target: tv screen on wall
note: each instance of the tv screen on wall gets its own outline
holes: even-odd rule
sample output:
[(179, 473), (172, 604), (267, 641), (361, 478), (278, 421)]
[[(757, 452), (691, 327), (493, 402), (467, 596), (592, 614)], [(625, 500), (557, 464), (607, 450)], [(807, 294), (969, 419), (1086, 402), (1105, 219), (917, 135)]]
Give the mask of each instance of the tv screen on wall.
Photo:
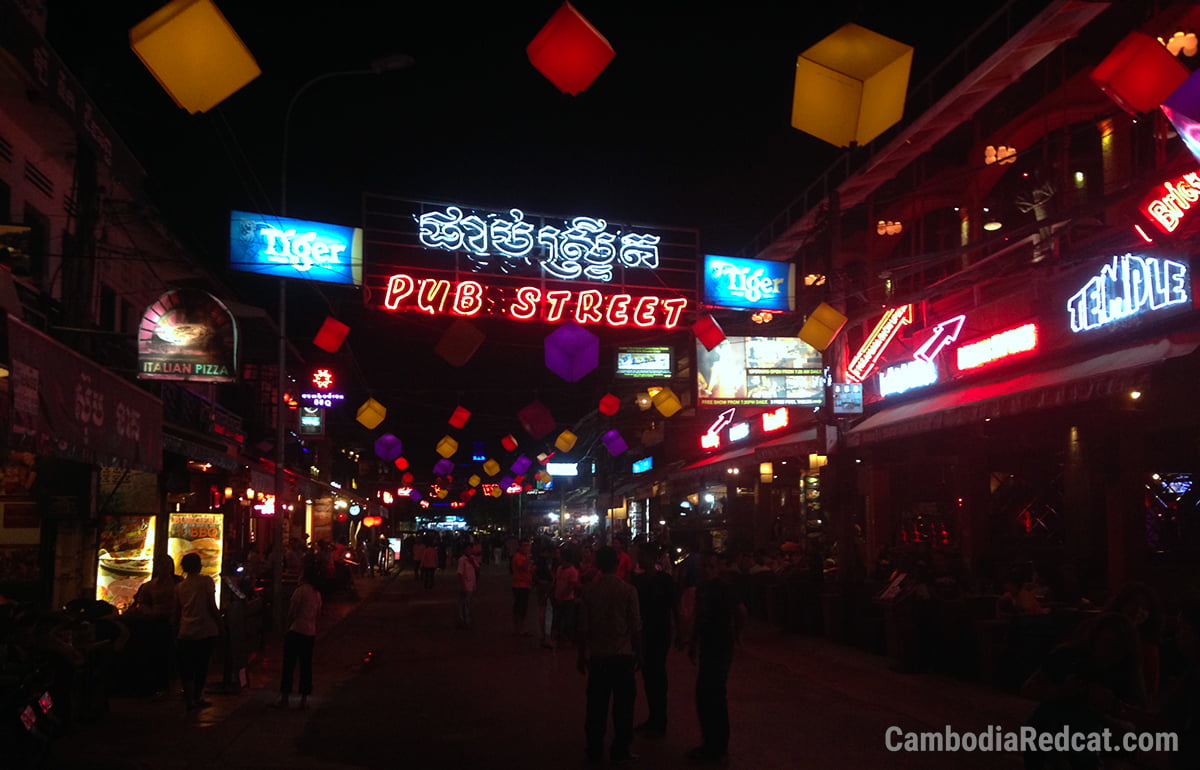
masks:
[(620, 346), (617, 352), (616, 374), (621, 377), (640, 378), (666, 378), (671, 377), (673, 372), (671, 350), (670, 346)]
[(697, 363), (698, 407), (741, 406), (818, 406), (824, 404), (823, 362), (821, 352), (796, 337), (771, 338), (765, 337), (729, 337), (710, 351), (697, 341)]

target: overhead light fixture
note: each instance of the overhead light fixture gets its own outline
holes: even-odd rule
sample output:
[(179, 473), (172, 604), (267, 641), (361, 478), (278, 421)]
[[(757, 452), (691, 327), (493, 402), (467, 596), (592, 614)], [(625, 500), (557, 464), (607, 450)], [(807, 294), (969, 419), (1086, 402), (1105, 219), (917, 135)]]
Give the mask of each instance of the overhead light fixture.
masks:
[(1002, 223), (995, 219), (991, 219), (982, 226), (985, 231), (997, 231), (1003, 227)]

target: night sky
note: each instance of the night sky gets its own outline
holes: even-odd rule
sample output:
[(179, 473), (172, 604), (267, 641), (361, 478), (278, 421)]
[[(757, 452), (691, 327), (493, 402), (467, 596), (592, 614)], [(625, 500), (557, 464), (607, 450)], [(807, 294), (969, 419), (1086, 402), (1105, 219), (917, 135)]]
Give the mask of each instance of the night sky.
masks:
[[(415, 60), (408, 70), (333, 80), (313, 87), (298, 101), (290, 129), (288, 215), (358, 225), (364, 191), (502, 210), (510, 208), (699, 229), (703, 252), (735, 254), (841, 152), (789, 126), (794, 65), (797, 54), (849, 21), (915, 46), (912, 83), (937, 64), (1000, 3), (963, 4), (935, 24), (928, 3), (891, 3), (579, 1), (575, 5), (611, 42), (617, 56), (588, 91), (576, 97), (563, 95), (529, 64), (524, 48), (561, 3), (554, 1), (491, 3), (391, 2), (219, 2), (264, 73), (209, 114), (191, 116), (175, 106), (128, 47), (128, 30), (159, 7), (161, 2), (50, 2), (49, 39), (151, 174), (151, 195), (187, 243), (250, 302), (274, 310), (274, 284), (226, 271), (229, 209), (278, 213), (283, 116), (289, 99), (310, 78), (330, 71), (367, 68), (375, 57), (402, 52)], [(431, 337), (446, 325), (439, 319), (382, 319), (366, 310), (354, 290), (299, 288), (292, 292), (293, 339), (314, 360), (322, 360), (310, 336), (330, 308), (356, 327), (338, 362), (360, 387), (411, 415), (414, 434), (419, 414), (445, 419), (458, 400), (493, 420), (494, 430), (517, 427), (511, 415), (538, 391), (567, 425), (592, 409), (610, 381), (602, 370), (571, 386), (546, 373), (540, 362), (542, 326), (533, 331), (502, 321), (489, 325), (486, 346), (466, 368), (453, 369), (430, 354)], [(405, 424), (387, 426), (404, 436)]]

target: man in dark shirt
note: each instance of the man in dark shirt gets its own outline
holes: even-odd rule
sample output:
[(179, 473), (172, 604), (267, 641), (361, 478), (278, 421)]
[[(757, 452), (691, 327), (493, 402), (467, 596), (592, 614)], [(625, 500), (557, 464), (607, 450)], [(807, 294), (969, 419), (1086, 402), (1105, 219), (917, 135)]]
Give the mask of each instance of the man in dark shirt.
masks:
[(635, 671), (641, 655), (640, 614), (637, 592), (632, 585), (616, 576), (618, 557), (614, 549), (606, 546), (596, 552), (596, 565), (603, 574), (582, 589), (582, 602), (578, 623), (579, 640), (578, 669), (587, 676), (585, 728), (588, 760), (595, 761), (602, 759), (604, 738), (611, 697), (614, 734), (610, 757), (615, 762), (632, 761), (633, 716), (636, 693)]
[(726, 687), (735, 647), (740, 642), (740, 634), (746, 620), (746, 613), (726, 575), (728, 565), (723, 554), (709, 553), (704, 556), (702, 568), (703, 579), (696, 596), (696, 629), (689, 648), (689, 656), (694, 663), (698, 661), (696, 689), (696, 702), (703, 743), (688, 754), (690, 760), (701, 762), (719, 761), (727, 754), (730, 731)]
[(639, 732), (652, 737), (665, 735), (667, 723), (667, 692), (668, 686), (666, 662), (672, 635), (672, 620), (675, 609), (675, 584), (672, 576), (658, 567), (661, 548), (645, 544), (639, 551), (639, 565), (642, 571), (634, 575), (633, 582), (637, 590), (642, 623), (643, 656), (642, 679), (649, 712), (647, 720), (635, 729)]

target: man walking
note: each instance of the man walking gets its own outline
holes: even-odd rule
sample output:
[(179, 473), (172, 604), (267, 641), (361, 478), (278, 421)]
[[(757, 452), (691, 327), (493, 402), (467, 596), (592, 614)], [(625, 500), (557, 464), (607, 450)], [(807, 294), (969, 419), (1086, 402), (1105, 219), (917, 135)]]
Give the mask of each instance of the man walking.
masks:
[(633, 576), (633, 583), (637, 591), (641, 615), (644, 659), (642, 670), (643, 686), (649, 712), (647, 720), (635, 728), (638, 732), (651, 737), (665, 736), (667, 724), (667, 656), (671, 643), (672, 618), (675, 610), (675, 582), (671, 575), (661, 569), (659, 557), (662, 549), (646, 543), (639, 550), (639, 562), (642, 571)]
[(640, 661), (641, 639), (641, 620), (637, 593), (633, 586), (616, 576), (619, 555), (612, 547), (603, 547), (596, 552), (596, 565), (602, 574), (583, 589), (579, 624), (578, 670), (587, 675), (585, 731), (587, 758), (591, 761), (601, 761), (610, 700), (614, 733), (610, 756), (613, 762), (625, 762), (636, 759), (631, 752), (634, 703), (636, 695), (635, 671)]
[(688, 758), (697, 762), (719, 762), (727, 754), (730, 730), (726, 687), (735, 647), (740, 641), (740, 633), (746, 621), (746, 610), (740, 603), (727, 576), (724, 555), (709, 553), (703, 558), (702, 569), (703, 581), (697, 592), (695, 633), (689, 646), (689, 658), (698, 665), (695, 697), (703, 744), (689, 752)]
[(469, 629), (472, 623), (471, 608), (471, 600), (476, 589), (478, 572), (480, 565), (479, 559), (480, 547), (477, 543), (465, 547), (462, 554), (458, 559), (457, 570), (460, 586), (460, 595), (458, 617), (459, 625)]

